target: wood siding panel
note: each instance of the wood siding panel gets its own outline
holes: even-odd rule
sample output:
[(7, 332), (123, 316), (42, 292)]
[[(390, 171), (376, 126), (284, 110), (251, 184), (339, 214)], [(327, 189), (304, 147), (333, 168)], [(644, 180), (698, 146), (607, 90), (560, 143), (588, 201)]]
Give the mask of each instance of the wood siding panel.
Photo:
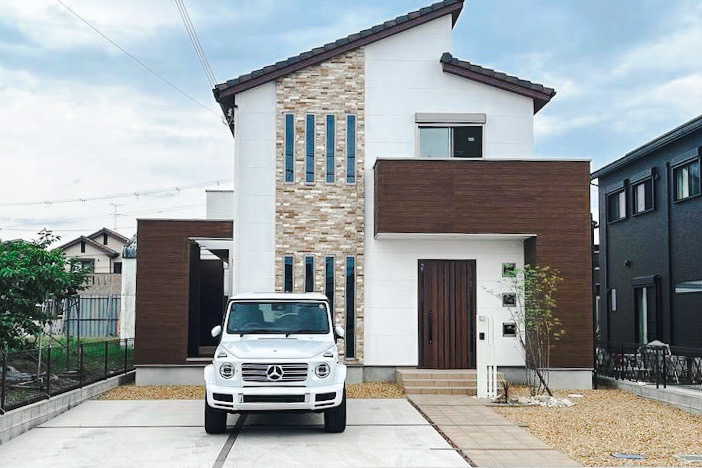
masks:
[(524, 242), (526, 262), (548, 265), (558, 269), (565, 280), (559, 288), (557, 313), (567, 333), (553, 348), (552, 366), (566, 368), (591, 368), (593, 360), (592, 299), (589, 163), (584, 161), (520, 161), (472, 160), (468, 161), (394, 160), (377, 160), (375, 167), (375, 234), (390, 233), (531, 234), (536, 236)]
[(137, 230), (138, 255), (137, 259), (135, 345), (135, 361), (136, 365), (153, 364), (185, 364), (187, 356), (188, 334), (189, 268), (189, 237), (232, 238), (233, 225), (232, 221), (186, 220), (139, 220)]

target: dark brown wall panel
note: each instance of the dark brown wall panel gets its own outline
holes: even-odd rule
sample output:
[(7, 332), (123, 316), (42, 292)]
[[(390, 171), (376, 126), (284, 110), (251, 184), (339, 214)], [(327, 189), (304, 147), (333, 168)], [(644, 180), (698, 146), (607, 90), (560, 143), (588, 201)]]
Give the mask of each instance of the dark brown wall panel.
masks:
[(148, 364), (185, 364), (187, 356), (189, 280), (189, 237), (232, 238), (233, 223), (229, 221), (185, 220), (139, 220), (137, 230), (138, 253), (137, 262), (136, 316), (135, 333), (135, 361), (137, 365)]
[(548, 265), (559, 270), (564, 281), (559, 287), (557, 313), (567, 334), (553, 346), (552, 362), (553, 367), (592, 368), (592, 301), (589, 163), (584, 161), (499, 161), (495, 160), (447, 161), (415, 160), (377, 160), (375, 167), (375, 233), (535, 234), (535, 238), (525, 240), (525, 258), (527, 262)]

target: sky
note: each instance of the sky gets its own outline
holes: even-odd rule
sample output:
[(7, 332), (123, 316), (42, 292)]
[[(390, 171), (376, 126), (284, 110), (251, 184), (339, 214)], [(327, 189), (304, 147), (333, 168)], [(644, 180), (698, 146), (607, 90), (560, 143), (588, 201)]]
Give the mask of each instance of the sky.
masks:
[[(0, 239), (33, 238), (45, 226), (67, 240), (109, 226), (128, 236), (136, 232), (136, 218), (202, 218), (205, 214), (205, 188), (230, 189), (233, 169), (233, 139), (217, 114), (218, 109), (173, 0), (61, 0), (127, 51), (198, 101), (193, 102), (138, 65), (69, 12), (56, 0), (0, 1)], [(535, 116), (535, 156), (591, 158), (593, 170), (702, 113), (702, 2), (653, 0), (467, 0), (452, 37), (452, 53), (456, 57), (556, 88), (557, 96)], [(343, 2), (314, 0), (201, 1), (184, 0), (218, 83), (430, 4), (432, 0), (351, 0)], [(126, 193), (135, 195), (93, 201), (89, 198)], [(58, 200), (85, 200), (61, 204)]]

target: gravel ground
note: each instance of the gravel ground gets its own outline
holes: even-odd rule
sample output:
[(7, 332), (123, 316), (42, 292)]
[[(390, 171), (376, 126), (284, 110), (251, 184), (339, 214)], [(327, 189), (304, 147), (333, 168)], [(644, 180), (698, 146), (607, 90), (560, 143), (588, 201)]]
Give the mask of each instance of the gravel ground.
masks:
[[(174, 399), (202, 399), (204, 396), (204, 386), (136, 386), (131, 384), (117, 387), (106, 392), (99, 396), (98, 399), (107, 400), (151, 400)], [(364, 383), (360, 384), (347, 384), (347, 398), (403, 398), (404, 394), (402, 390), (394, 384), (384, 383)]]
[[(556, 392), (557, 397), (567, 397), (568, 393), (582, 394), (584, 398), (571, 398), (576, 406), (560, 408), (534, 407), (492, 407), (495, 411), (516, 423), (527, 425), (529, 431), (553, 447), (566, 453), (574, 459), (589, 466), (702, 466), (698, 463), (686, 463), (674, 458), (673, 454), (702, 454), (702, 417), (689, 414), (671, 406), (645, 399), (621, 390), (602, 389), (586, 391), (579, 390)], [(617, 452), (645, 455), (646, 460), (619, 460), (610, 455)], [(509, 396), (516, 396), (524, 390), (518, 389)]]

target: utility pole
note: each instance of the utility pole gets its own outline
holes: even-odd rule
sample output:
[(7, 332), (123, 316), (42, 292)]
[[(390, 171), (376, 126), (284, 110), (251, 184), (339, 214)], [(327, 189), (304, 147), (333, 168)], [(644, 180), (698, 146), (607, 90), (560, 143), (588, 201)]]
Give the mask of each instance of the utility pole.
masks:
[(110, 206), (112, 206), (113, 210), (114, 224), (114, 228), (116, 231), (117, 227), (117, 220), (120, 215), (121, 217), (121, 214), (117, 213), (118, 207), (124, 206), (123, 204), (111, 203), (110, 202)]

